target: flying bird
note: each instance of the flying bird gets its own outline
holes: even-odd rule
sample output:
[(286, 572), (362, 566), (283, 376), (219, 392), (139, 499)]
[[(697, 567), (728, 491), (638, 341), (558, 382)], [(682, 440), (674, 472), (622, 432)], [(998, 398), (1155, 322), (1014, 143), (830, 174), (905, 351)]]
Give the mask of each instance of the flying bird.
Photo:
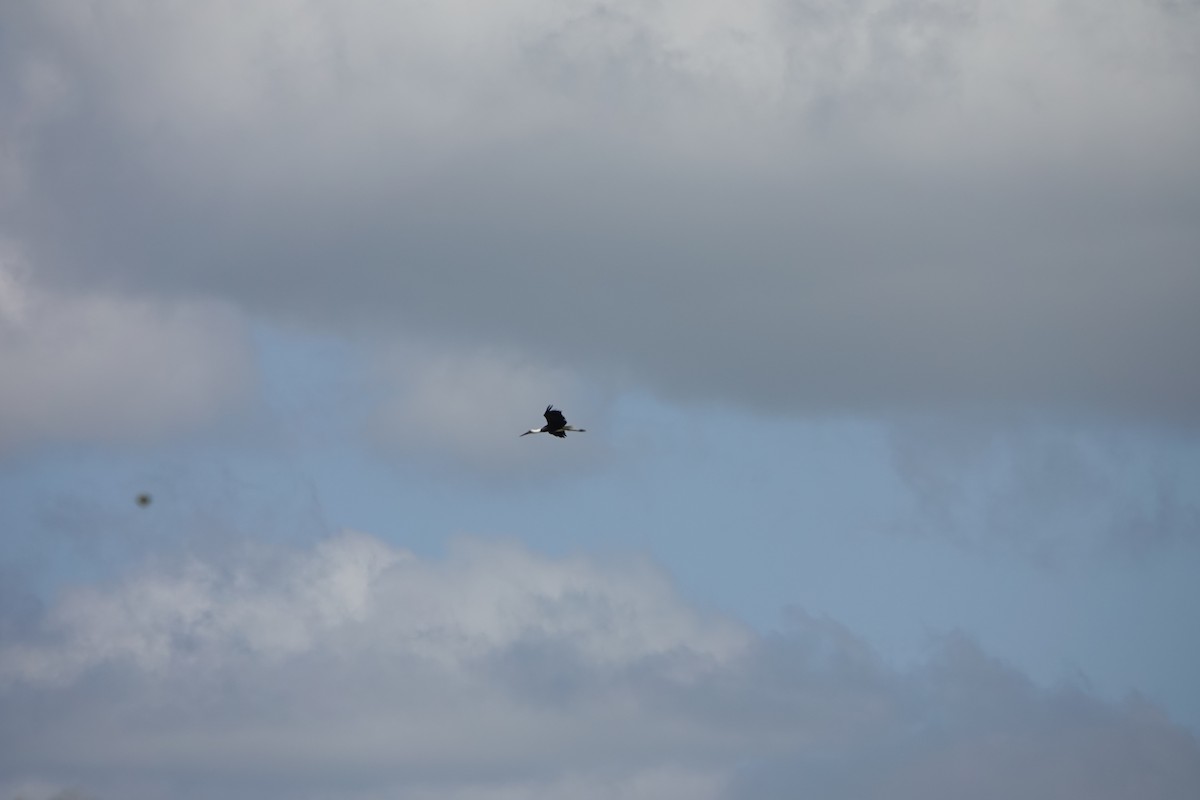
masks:
[(523, 436), (528, 434), (545, 432), (560, 438), (566, 438), (566, 431), (581, 432), (586, 432), (586, 430), (568, 425), (564, 416), (560, 410), (554, 409), (552, 405), (548, 405), (544, 413), (547, 424), (540, 428), (533, 428), (519, 435)]

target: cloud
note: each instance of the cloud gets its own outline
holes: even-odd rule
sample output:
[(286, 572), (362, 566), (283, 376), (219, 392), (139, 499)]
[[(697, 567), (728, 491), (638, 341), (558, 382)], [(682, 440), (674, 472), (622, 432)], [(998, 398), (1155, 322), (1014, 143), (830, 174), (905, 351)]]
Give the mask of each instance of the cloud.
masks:
[(829, 797), (956, 797), (977, 789), (983, 796), (1183, 798), (1200, 788), (1197, 741), (1139, 698), (1113, 705), (1074, 687), (1041, 688), (957, 634), (943, 640), (923, 665), (897, 672), (837, 623), (797, 613), (786, 632), (763, 636), (733, 621), (690, 608), (659, 570), (641, 560), (547, 559), (505, 542), (460, 541), (444, 560), (423, 560), (364, 534), (344, 533), (303, 551), (248, 546), (215, 559), (157, 560), (113, 584), (70, 589), (46, 612), (37, 630), (0, 645), (0, 765), (15, 786), (70, 787), (86, 796), (159, 797), (426, 797), (770, 797), (814, 793)]
[(888, 428), (895, 474), (911, 492), (915, 514), (896, 525), (907, 533), (951, 537), (968, 548), (1009, 549), (1048, 565), (1113, 549), (1126, 555), (1142, 555), (1159, 547), (1193, 538), (1200, 528), (1193, 437), (1169, 436), (1162, 432), (1108, 430), (1085, 425), (1050, 425), (1028, 420), (982, 421), (945, 419), (896, 421)]
[(141, 300), (111, 294), (61, 294), (35, 287), (11, 261), (0, 264), (0, 359), (4, 365), (4, 380), (0, 385), (0, 452), (38, 441), (84, 441), (145, 440), (198, 427), (245, 400), (255, 379), (245, 321), (223, 302)]
[(9, 798), (13, 800), (91, 800), (87, 796), (73, 790), (51, 785), (37, 781), (29, 781), (20, 783), (0, 783), (0, 797)]
[(321, 9), (279, 0), (247, 14), (220, 3), (166, 10), (149, 2), (92, 10), (57, 2), (5, 9), (4, 144), (6, 170), (23, 178), (5, 201), (15, 210), (8, 232), (64, 283), (113, 282), (167, 295), (213, 294), (251, 311), (321, 324), (384, 323), (419, 341), (447, 339), (589, 371), (617, 364), (622, 376), (669, 397), (725, 400), (789, 412), (854, 412), (1012, 405), (1195, 425), (1200, 383), (1190, 346), (1200, 335), (1191, 300), (1200, 290), (1197, 177), (1196, 11), (1186, 4), (1008, 3), (754, 3), (456, 4)]
[[(398, 344), (377, 355), (374, 380), (381, 398), (367, 426), (372, 441), (386, 450), (411, 456), (419, 454), (424, 464), (452, 462), (457, 470), (470, 470), (494, 476), (509, 472), (514, 466), (533, 464), (541, 450), (512, 446), (516, 436), (532, 427), (544, 424), (541, 414), (547, 402), (568, 410), (570, 420), (594, 419), (597, 391), (585, 392), (583, 380), (567, 366), (539, 364), (518, 351), (506, 352), (493, 348), (470, 352), (460, 348)], [(586, 460), (598, 458), (594, 445), (585, 453), (578, 448), (556, 455), (571, 460), (577, 468), (584, 468)]]

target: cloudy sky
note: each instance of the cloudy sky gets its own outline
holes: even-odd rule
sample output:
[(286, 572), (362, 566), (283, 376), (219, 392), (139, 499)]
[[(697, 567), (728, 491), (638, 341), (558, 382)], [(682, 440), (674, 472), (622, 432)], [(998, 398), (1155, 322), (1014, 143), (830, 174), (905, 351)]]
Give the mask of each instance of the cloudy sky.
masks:
[[(1192, 0), (694, 0), (183, 3), (15, 1), (0, 10), (0, 800), (680, 798), (1195, 798), (1200, 792), (1200, 247), (1200, 6)], [(517, 438), (555, 402), (586, 434)]]

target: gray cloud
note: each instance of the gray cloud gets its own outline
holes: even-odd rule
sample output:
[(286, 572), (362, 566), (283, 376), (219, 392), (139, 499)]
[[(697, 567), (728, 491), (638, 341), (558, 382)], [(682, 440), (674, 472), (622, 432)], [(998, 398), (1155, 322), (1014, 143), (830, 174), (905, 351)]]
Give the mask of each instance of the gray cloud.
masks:
[(26, 248), (45, 282), (107, 282), (133, 292), (218, 295), (253, 311), (335, 324), (386, 324), (411, 337), (516, 349), (594, 369), (614, 368), (668, 396), (730, 399), (777, 410), (842, 411), (1015, 405), (1194, 423), (1200, 385), (1194, 357), (1200, 255), (1195, 35), (1200, 23), (1191, 5), (1122, 4), (1099, 13), (1089, 4), (894, 3), (878, 2), (713, 5), (614, 3), (581, 7), (300, 8), (281, 1), (237, 16), (212, 6), (165, 11), (151, 4), (87, 11), (66, 2), (7, 9), (5, 51), (5, 169), (19, 179), (7, 190), (8, 232)]
[(158, 561), (109, 586), (78, 587), (45, 612), (39, 628), (0, 645), (0, 769), (14, 787), (44, 787), (43, 797), (68, 788), (96, 797), (375, 797), (387, 795), (469, 797), (779, 797), (810, 793), (833, 797), (1094, 797), (1190, 798), (1200, 786), (1200, 753), (1194, 739), (1138, 697), (1112, 705), (1077, 687), (1041, 688), (959, 635), (949, 636), (921, 666), (900, 672), (888, 666), (850, 632), (830, 621), (795, 614), (787, 631), (767, 637), (687, 607), (661, 573), (646, 564), (546, 559), (507, 544), (464, 541), (445, 561), (424, 561), (362, 534), (343, 534), (306, 551), (247, 549), (208, 560)]
[(140, 441), (198, 428), (242, 404), (254, 393), (255, 381), (246, 321), (229, 304), (191, 300), (154, 301), (104, 293), (66, 294), (40, 291), (0, 252), (0, 358), (5, 378), (0, 384), (0, 455), (45, 440), (92, 441)]

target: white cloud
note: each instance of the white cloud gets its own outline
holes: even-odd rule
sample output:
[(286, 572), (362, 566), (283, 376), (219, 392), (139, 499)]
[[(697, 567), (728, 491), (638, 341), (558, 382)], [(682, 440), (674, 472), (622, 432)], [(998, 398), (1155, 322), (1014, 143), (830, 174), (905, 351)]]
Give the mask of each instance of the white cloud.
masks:
[(723, 798), (793, 796), (951, 798), (978, 790), (981, 796), (1076, 797), (1189, 797), (1200, 787), (1200, 755), (1195, 740), (1139, 699), (1112, 706), (1073, 688), (1042, 689), (958, 636), (948, 638), (925, 665), (896, 673), (851, 633), (833, 623), (798, 614), (786, 633), (763, 637), (729, 620), (691, 609), (658, 570), (643, 562), (544, 558), (507, 543), (463, 540), (441, 561), (423, 560), (362, 534), (342, 534), (305, 551), (242, 549), (220, 561), (154, 562), (116, 584), (71, 590), (47, 611), (39, 630), (0, 646), (0, 769), (19, 785), (76, 788), (85, 796), (158, 797), (515, 797)]
[[(573, 424), (586, 429), (585, 419), (593, 420), (598, 409), (595, 392), (585, 392), (580, 377), (568, 367), (542, 365), (518, 353), (492, 348), (477, 351), (450, 347), (422, 347), (410, 344), (395, 346), (376, 360), (376, 376), (383, 396), (372, 417), (368, 432), (378, 444), (411, 455), (419, 452), (425, 460), (453, 461), (456, 467), (501, 474), (516, 465), (533, 463), (541, 451), (528, 447), (513, 447), (514, 440), (524, 431), (544, 424), (541, 414), (548, 403), (565, 410)], [(580, 448), (555, 454), (557, 463), (565, 456), (579, 469), (587, 458), (597, 458), (597, 442), (586, 442), (586, 454)]]
[[(566, 637), (588, 661), (624, 664), (660, 651), (691, 648), (706, 655), (727, 657), (743, 645), (746, 635), (730, 625), (705, 625), (682, 606), (663, 577), (642, 563), (610, 565), (606, 570), (584, 560), (550, 562), (510, 546), (467, 540), (456, 546), (449, 564), (424, 563), (365, 534), (346, 533), (318, 545), (313, 552), (266, 551), (252, 546), (226, 568), (190, 559), (168, 573), (143, 572), (120, 586), (118, 591), (85, 588), (63, 597), (47, 621), (47, 628), (62, 638), (52, 647), (6, 647), (2, 678), (8, 683), (71, 683), (87, 670), (115, 661), (144, 674), (164, 674), (194, 660), (203, 669), (220, 665), (204, 660), (242, 650), (251, 658), (284, 658), (312, 650), (326, 636), (386, 635), (385, 649), (451, 666), (533, 639)], [(352, 647), (376, 647), (363, 639)]]
[(0, 356), (5, 378), (0, 383), (0, 452), (39, 440), (76, 441), (144, 440), (200, 425), (244, 399), (254, 378), (246, 323), (225, 304), (199, 301), (163, 302), (100, 294), (59, 294), (31, 286), (11, 259), (0, 265)]

